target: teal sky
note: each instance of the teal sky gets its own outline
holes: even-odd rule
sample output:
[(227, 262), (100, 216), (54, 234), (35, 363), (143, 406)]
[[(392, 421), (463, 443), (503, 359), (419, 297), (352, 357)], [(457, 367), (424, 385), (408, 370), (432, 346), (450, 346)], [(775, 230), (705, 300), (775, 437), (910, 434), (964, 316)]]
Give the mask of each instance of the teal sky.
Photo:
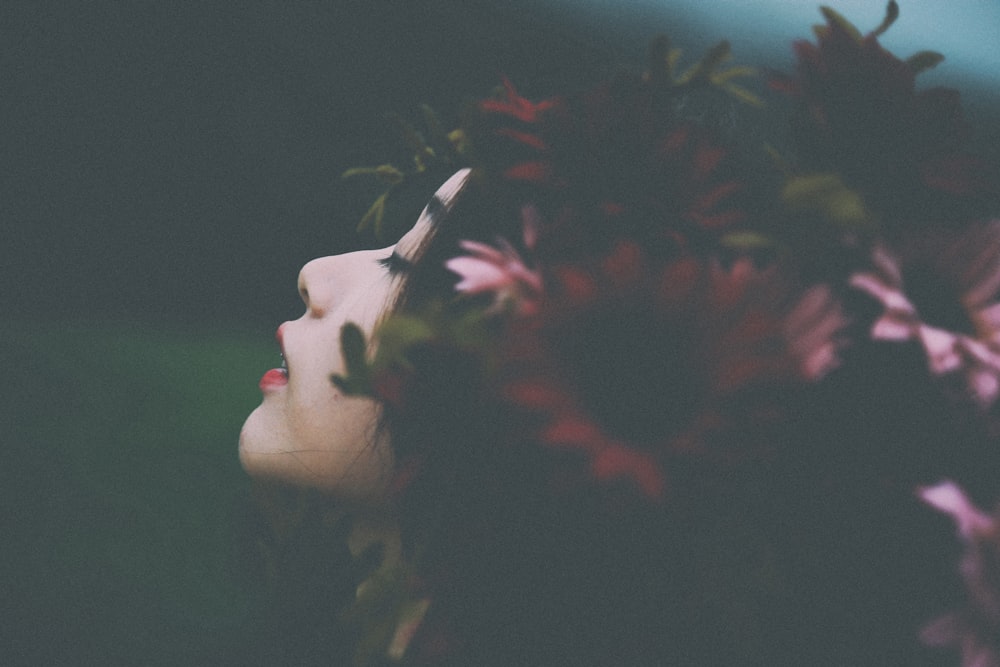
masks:
[[(737, 55), (777, 65), (790, 62), (789, 44), (793, 39), (813, 37), (809, 27), (822, 21), (818, 2), (801, 0), (548, 0), (560, 10), (574, 14), (582, 21), (590, 18), (601, 23), (634, 24), (634, 17), (641, 16), (644, 23), (654, 18), (679, 16), (709, 39), (729, 38)], [(961, 77), (977, 88), (1000, 87), (1000, 49), (997, 36), (1000, 32), (1000, 0), (900, 0), (900, 18), (881, 39), (882, 44), (902, 58), (921, 50), (937, 51), (947, 56), (938, 73), (927, 73), (923, 83), (932, 83), (939, 77)], [(887, 3), (876, 0), (829, 0), (826, 4), (842, 14), (864, 33), (881, 23)]]

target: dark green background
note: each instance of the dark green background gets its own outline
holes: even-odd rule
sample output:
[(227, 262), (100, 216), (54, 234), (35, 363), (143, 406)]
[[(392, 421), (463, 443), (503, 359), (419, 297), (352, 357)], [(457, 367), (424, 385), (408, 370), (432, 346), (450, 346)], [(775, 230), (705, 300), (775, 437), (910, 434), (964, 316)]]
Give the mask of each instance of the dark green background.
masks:
[(449, 122), (461, 100), (487, 92), (504, 72), (536, 95), (586, 78), (628, 55), (628, 45), (592, 41), (577, 23), (524, 12), (524, 7), (466, 0), (200, 3), (118, 2), (40, 2), (0, 4), (0, 357), (5, 379), (0, 385), (0, 665), (181, 665), (275, 663), (281, 653), (256, 654), (270, 601), (257, 571), (247, 567), (242, 523), (250, 487), (235, 456), (238, 428), (259, 400), (256, 382), (278, 360), (273, 334), (277, 324), (300, 313), (294, 281), (299, 267), (310, 258), (372, 242), (356, 236), (354, 226), (376, 193), (364, 183), (343, 183), (338, 176), (346, 167), (406, 158), (383, 115), (390, 110), (413, 116), (422, 101), (441, 109)]
[(0, 12), (0, 209), (6, 246), (0, 271), (2, 311), (43, 319), (124, 317), (156, 322), (273, 324), (296, 313), (294, 280), (304, 260), (358, 244), (353, 229), (373, 191), (338, 179), (345, 168), (404, 156), (384, 114), (390, 110), (415, 117), (421, 101), (438, 108), (453, 124), (459, 101), (488, 92), (506, 72), (528, 92), (541, 94), (612, 62), (623, 45), (590, 40), (579, 29), (526, 10), (532, 3), (488, 3), (475, 0), (293, 2), (267, 1), (189, 3), (133, 2), (40, 2), (4, 4)]

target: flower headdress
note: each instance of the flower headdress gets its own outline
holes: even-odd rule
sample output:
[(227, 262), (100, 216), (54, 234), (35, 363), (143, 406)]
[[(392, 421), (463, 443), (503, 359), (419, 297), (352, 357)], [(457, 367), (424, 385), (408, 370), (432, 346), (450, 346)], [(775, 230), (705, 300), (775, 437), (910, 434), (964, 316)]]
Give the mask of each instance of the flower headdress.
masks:
[[(773, 75), (770, 83), (794, 101), (793, 134), (787, 154), (740, 142), (680, 113), (680, 100), (721, 90), (755, 105), (758, 97), (735, 83), (748, 68), (722, 68), (730, 53), (723, 42), (684, 74), (675, 73), (680, 54), (664, 38), (655, 42), (643, 76), (621, 75), (585, 93), (532, 103), (507, 80), (498, 96), (480, 102), (462, 130), (451, 134), (456, 163), (473, 165), (473, 179), (521, 215), (521, 238), (464, 241), (465, 254), (449, 259), (461, 312), (434, 306), (390, 317), (380, 329), (373, 358), (358, 328), (347, 325), (342, 337), (348, 375), (334, 379), (342, 389), (377, 396), (395, 416), (434, 411), (426, 372), (459, 359), (463, 413), (457, 421), (450, 405), (437, 405), (439, 424), (467, 420), (466, 428), (422, 432), (402, 462), (398, 488), (403, 507), (433, 508), (420, 526), (415, 579), (432, 602), (410, 656), (447, 644), (456, 654), (483, 657), (472, 645), (493, 647), (485, 622), (506, 610), (524, 617), (512, 625), (540, 632), (556, 602), (522, 598), (509, 610), (484, 561), (534, 579), (556, 553), (588, 573), (593, 565), (563, 551), (574, 521), (620, 521), (625, 509), (706, 550), (698, 560), (716, 563), (719, 517), (742, 512), (761, 530), (747, 559), (778, 551), (791, 563), (774, 586), (828, 597), (830, 608), (857, 619), (850, 592), (903, 603), (921, 586), (861, 578), (856, 587), (841, 586), (837, 573), (854, 572), (852, 553), (840, 553), (838, 525), (854, 522), (882, 573), (933, 528), (911, 491), (946, 475), (988, 484), (984, 469), (1000, 463), (994, 415), (1000, 384), (1000, 200), (995, 168), (964, 151), (965, 128), (955, 90), (915, 90), (915, 77), (942, 59), (929, 51), (901, 61), (877, 42), (899, 13), (892, 1), (883, 24), (866, 36), (828, 7), (816, 43), (798, 42), (796, 76)], [(789, 609), (812, 615), (814, 646), (845, 641), (807, 601), (786, 601)], [(541, 526), (530, 533), (548, 547), (526, 554), (520, 540), (528, 514)], [(676, 605), (659, 601), (679, 618), (705, 611), (681, 594)], [(668, 588), (690, 573), (671, 563), (661, 583)], [(960, 642), (973, 631), (934, 634), (932, 643)], [(546, 650), (586, 651), (559, 640), (553, 628)], [(912, 635), (886, 635), (886, 642), (917, 640)], [(594, 583), (601, 596), (625, 595)], [(554, 601), (566, 593), (541, 586)], [(485, 596), (469, 607), (472, 589)], [(770, 646), (762, 655), (790, 655)], [(995, 586), (979, 577), (973, 587)], [(806, 506), (818, 512), (801, 521)]]

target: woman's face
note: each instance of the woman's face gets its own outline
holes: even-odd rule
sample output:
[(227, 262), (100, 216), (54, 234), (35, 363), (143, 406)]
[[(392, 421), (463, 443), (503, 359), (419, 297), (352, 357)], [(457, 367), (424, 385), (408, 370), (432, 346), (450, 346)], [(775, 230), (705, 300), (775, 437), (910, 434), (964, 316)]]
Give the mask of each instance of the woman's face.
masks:
[(379, 406), (373, 399), (343, 395), (330, 381), (331, 375), (345, 372), (340, 350), (340, 329), (346, 322), (353, 322), (369, 335), (399, 293), (407, 264), (415, 260), (418, 249), (431, 228), (435, 215), (447, 210), (469, 172), (464, 169), (454, 175), (438, 190), (415, 224), (395, 245), (379, 250), (367, 250), (320, 258), (307, 263), (300, 272), (298, 286), (306, 311), (298, 320), (286, 322), (278, 328), (277, 337), (287, 368), (269, 370), (260, 381), (263, 400), (245, 422), (240, 437), (240, 461), (249, 474), (327, 490), (342, 496), (362, 500), (376, 500), (384, 489), (393, 464), (392, 453), (384, 433), (378, 428)]

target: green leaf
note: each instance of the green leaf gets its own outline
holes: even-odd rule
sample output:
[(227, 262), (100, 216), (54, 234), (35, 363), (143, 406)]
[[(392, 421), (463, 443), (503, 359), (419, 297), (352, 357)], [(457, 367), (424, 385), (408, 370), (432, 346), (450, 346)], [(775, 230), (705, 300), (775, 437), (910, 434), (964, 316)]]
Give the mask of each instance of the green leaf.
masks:
[(436, 112), (428, 104), (421, 104), (420, 107), (430, 140), (430, 145), (441, 150), (447, 150), (450, 145), (448, 134)]
[(731, 83), (728, 83), (721, 86), (724, 90), (738, 99), (752, 106), (760, 108), (765, 106), (764, 102), (756, 95), (747, 89)]
[(736, 66), (723, 71), (718, 71), (713, 74), (712, 79), (713, 83), (720, 84), (728, 82), (732, 79), (739, 77), (745, 77), (754, 76), (758, 73), (756, 69), (748, 66)]
[(861, 197), (845, 185), (837, 174), (824, 173), (815, 175), (795, 177), (789, 180), (784, 189), (782, 195), (787, 206), (795, 212), (819, 215), (842, 228), (857, 229), (870, 225), (870, 217)]
[(760, 233), (747, 231), (749, 232), (735, 232), (725, 235), (721, 240), (722, 245), (726, 247), (738, 250), (750, 250), (774, 247), (776, 241)]
[(430, 324), (420, 318), (400, 315), (394, 315), (380, 324), (377, 330), (377, 338), (378, 342), (373, 366), (379, 369), (386, 368), (397, 364), (405, 369), (411, 366), (407, 358), (407, 351), (415, 345), (430, 339), (434, 337), (434, 332)]
[(391, 164), (384, 164), (376, 167), (375, 171), (376, 175), (382, 180), (390, 185), (396, 185), (402, 182), (406, 175), (400, 170)]
[(894, 22), (898, 19), (899, 13), (899, 6), (895, 0), (890, 0), (887, 6), (885, 17), (882, 22), (871, 34), (872, 36), (877, 37), (881, 35), (888, 30)]
[(731, 57), (731, 47), (728, 41), (724, 40), (714, 46), (696, 63), (677, 79), (678, 85), (693, 85), (709, 82), (716, 68)]
[(468, 151), (470, 144), (467, 136), (464, 130), (459, 128), (451, 131), (447, 136), (447, 138), (454, 152), (459, 155), (464, 155)]
[(400, 128), (404, 141), (413, 153), (415, 162), (419, 171), (423, 171), (426, 160), (432, 160), (435, 154), (432, 148), (428, 145), (419, 131), (410, 123), (398, 114), (392, 113), (388, 117), (395, 122)]
[(340, 336), (342, 352), (347, 370), (351, 375), (360, 376), (365, 374), (368, 370), (366, 355), (367, 346), (364, 333), (359, 326), (352, 322), (347, 322), (341, 327)]
[(356, 599), (353, 605), (340, 615), (342, 620), (359, 629), (360, 636), (355, 648), (353, 665), (360, 666), (381, 664), (401, 618), (406, 610), (407, 595), (405, 586), (407, 571), (403, 565), (384, 563), (379, 569), (359, 586)]
[(343, 178), (347, 178), (359, 175), (375, 175), (377, 172), (377, 168), (373, 167), (357, 167), (348, 169), (340, 176)]
[(905, 62), (916, 75), (922, 72), (935, 67), (945, 59), (944, 55), (933, 51), (920, 51), (907, 59)]
[(489, 318), (485, 309), (472, 309), (461, 317), (454, 325), (454, 336), (457, 343), (464, 348), (482, 349), (491, 342), (489, 330), (487, 324)]
[(331, 375), (331, 381), (346, 394), (353, 395), (371, 395), (371, 371), (366, 358), (366, 342), (364, 333), (356, 324), (349, 322), (341, 327), (340, 333), (341, 351), (347, 375)]
[[(765, 104), (759, 97), (746, 88), (733, 83), (734, 79), (756, 75), (757, 71), (753, 67), (743, 66), (736, 66), (725, 69), (720, 69), (721, 64), (732, 58), (731, 47), (728, 41), (723, 40), (710, 49), (701, 59), (673, 81), (675, 86), (694, 86), (709, 83), (718, 87), (745, 103), (762, 108)], [(680, 57), (680, 51), (672, 48), (667, 55), (667, 64), (668, 76), (672, 77), (674, 68)], [(662, 44), (660, 48), (666, 48), (668, 44)]]
[(728, 40), (722, 40), (710, 49), (702, 59), (708, 71), (714, 71), (718, 65), (730, 59), (732, 54), (731, 50), (731, 46)]
[(376, 236), (380, 236), (385, 212), (386, 203), (389, 192), (387, 191), (378, 197), (362, 218), (357, 227), (357, 232), (362, 232), (374, 223), (374, 229)]
[(863, 40), (863, 36), (857, 28), (850, 22), (837, 12), (831, 8), (823, 5), (820, 10), (826, 19), (830, 22), (839, 26), (850, 34), (855, 40), (859, 42)]
[(373, 175), (389, 185), (396, 185), (404, 180), (405, 174), (392, 164), (385, 164), (375, 167), (361, 167), (351, 168), (347, 170), (342, 174), (342, 178), (347, 178), (359, 175)]
[(329, 378), (332, 384), (345, 395), (352, 395), (351, 385), (347, 377), (345, 376), (333, 373)]

